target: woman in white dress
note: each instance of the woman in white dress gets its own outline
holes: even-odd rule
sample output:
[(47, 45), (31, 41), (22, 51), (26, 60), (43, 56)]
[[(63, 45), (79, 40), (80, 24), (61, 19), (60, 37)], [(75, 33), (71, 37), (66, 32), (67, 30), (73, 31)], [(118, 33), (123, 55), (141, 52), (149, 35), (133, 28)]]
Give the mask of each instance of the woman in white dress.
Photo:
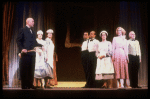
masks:
[[(52, 39), (52, 34), (54, 33), (52, 29), (49, 29), (45, 32), (47, 32), (47, 38), (45, 39), (46, 43), (46, 56), (47, 54), (46, 58), (47, 56), (46, 60), (50, 67), (51, 67), (51, 68), (53, 72), (53, 66), (54, 68), (53, 64), (54, 58), (53, 60), (54, 52), (54, 45)], [(54, 76), (53, 77), (54, 79)]]
[(47, 58), (46, 53), (46, 49), (45, 51), (46, 47), (46, 41), (42, 40), (43, 32), (40, 30), (37, 32), (38, 38), (36, 39), (38, 43), (43, 45), (42, 49), (41, 47), (36, 47), (36, 56), (35, 69), (34, 78), (36, 78), (36, 84), (37, 86), (37, 82), (39, 78), (41, 80), (41, 84), (42, 88), (47, 87), (45, 85), (47, 78), (51, 78), (50, 74), (51, 76), (51, 71), (49, 65), (47, 65), (46, 60), (46, 56)]
[(102, 40), (99, 44), (99, 45), (98, 49), (96, 53), (97, 58), (97, 62), (96, 73), (95, 71), (96, 75), (95, 79), (98, 80), (102, 80), (104, 81), (104, 85), (101, 87), (105, 87), (105, 88), (109, 87), (108, 85), (108, 81), (111, 81), (109, 80), (114, 78), (114, 69), (113, 64), (111, 58), (112, 53), (112, 49), (111, 42), (106, 40), (106, 39), (108, 35), (107, 31), (102, 31), (101, 33), (100, 31), (100, 36), (102, 39)]

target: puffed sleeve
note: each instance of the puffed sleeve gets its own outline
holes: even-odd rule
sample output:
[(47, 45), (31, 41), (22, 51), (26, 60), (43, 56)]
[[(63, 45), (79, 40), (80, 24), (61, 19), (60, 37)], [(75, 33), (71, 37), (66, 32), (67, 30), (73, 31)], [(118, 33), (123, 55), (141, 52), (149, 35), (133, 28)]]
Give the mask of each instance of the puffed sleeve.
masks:
[(106, 53), (106, 57), (108, 57), (112, 56), (112, 47), (111, 42), (108, 42), (108, 53)]

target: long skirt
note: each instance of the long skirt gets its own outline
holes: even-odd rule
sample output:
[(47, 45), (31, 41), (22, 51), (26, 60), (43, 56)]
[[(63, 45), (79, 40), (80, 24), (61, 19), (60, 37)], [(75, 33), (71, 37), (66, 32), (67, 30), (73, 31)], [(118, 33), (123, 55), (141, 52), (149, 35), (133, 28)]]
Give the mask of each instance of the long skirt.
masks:
[(49, 63), (46, 62), (44, 56), (45, 58), (44, 52), (41, 51), (41, 53), (36, 52), (36, 59), (35, 68), (34, 77), (39, 79), (46, 78), (51, 78), (49, 79), (53, 78), (53, 70), (49, 64)]
[(34, 77), (39, 79), (44, 78), (52, 79), (53, 77), (53, 70), (48, 63), (45, 62), (44, 68), (36, 68), (35, 70)]
[(117, 48), (119, 49), (116, 49), (115, 53), (115, 57), (114, 60), (115, 58), (114, 62), (115, 76), (116, 79), (129, 79), (128, 69), (128, 65), (126, 57), (124, 52), (121, 48)]

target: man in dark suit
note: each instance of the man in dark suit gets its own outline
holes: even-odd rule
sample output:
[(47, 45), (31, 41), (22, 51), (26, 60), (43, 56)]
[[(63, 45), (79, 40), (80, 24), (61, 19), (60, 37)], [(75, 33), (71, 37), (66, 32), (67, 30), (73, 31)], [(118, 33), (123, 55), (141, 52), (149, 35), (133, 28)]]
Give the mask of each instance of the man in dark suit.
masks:
[(88, 77), (87, 79), (88, 72), (87, 68), (88, 70), (88, 59), (89, 55), (88, 48), (87, 43), (88, 45), (89, 37), (88, 32), (84, 32), (83, 37), (84, 40), (81, 47), (81, 58), (84, 71), (86, 80), (86, 83), (84, 87), (82, 88), (88, 88), (89, 86), (87, 85)]
[(19, 50), (19, 54), (20, 60), (19, 62), (20, 72), (21, 83), (22, 89), (31, 89), (29, 88), (35, 89), (33, 85), (34, 74), (35, 66), (35, 55), (36, 55), (34, 50), (33, 50), (35, 46), (41, 46), (39, 47), (43, 46), (37, 43), (35, 34), (31, 29), (31, 27), (34, 27), (34, 22), (33, 18), (27, 18), (26, 22), (26, 26), (25, 27), (20, 29), (16, 39)]

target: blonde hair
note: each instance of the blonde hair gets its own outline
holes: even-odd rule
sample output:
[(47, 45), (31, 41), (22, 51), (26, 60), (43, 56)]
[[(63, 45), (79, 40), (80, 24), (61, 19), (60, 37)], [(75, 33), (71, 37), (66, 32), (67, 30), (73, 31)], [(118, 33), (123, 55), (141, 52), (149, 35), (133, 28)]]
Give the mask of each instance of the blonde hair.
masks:
[(122, 35), (126, 35), (126, 32), (124, 28), (122, 28)]
[(117, 27), (116, 31), (116, 35), (118, 35), (118, 29), (121, 28), (122, 33), (123, 35), (123, 28), (122, 27)]

